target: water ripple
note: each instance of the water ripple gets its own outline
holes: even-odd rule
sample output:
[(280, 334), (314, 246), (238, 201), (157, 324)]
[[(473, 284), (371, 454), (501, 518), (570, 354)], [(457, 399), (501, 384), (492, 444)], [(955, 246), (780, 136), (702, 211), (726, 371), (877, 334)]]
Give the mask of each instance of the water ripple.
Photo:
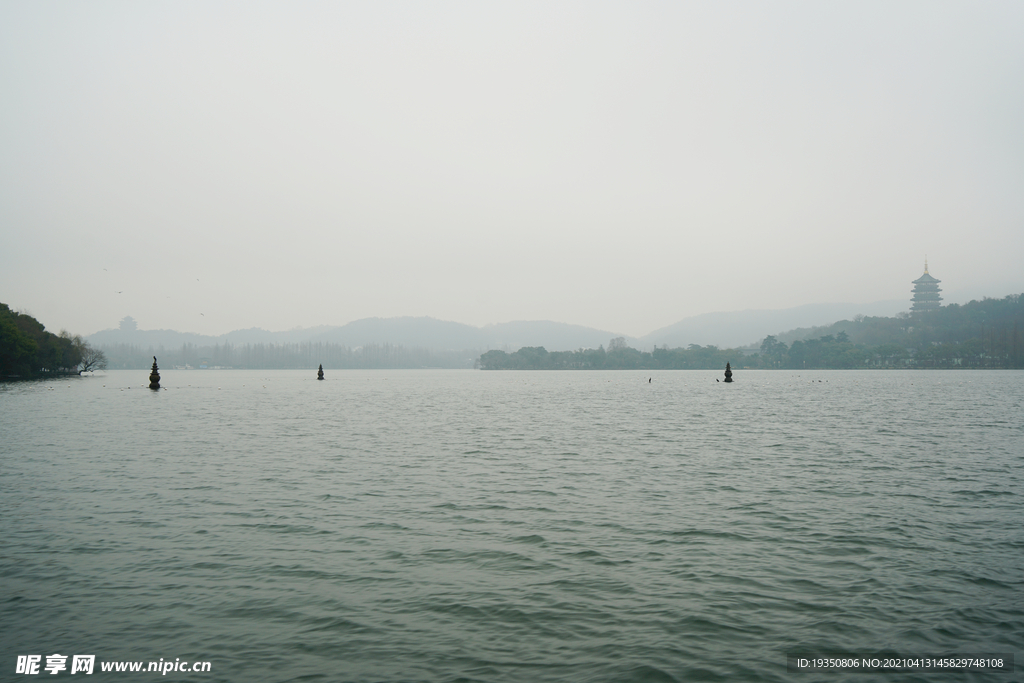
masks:
[[(126, 371), (72, 382), (66, 391), (49, 392), (46, 382), (0, 385), (0, 619), (4, 667), (25, 653), (95, 652), (100, 660), (181, 657), (215, 664), (210, 681), (787, 681), (786, 652), (1017, 653), (1024, 642), (1022, 496), (1024, 373), (744, 372), (727, 388), (705, 371), (665, 373), (650, 384), (631, 373), (340, 372), (321, 384), (298, 372), (166, 372), (167, 392), (120, 391), (139, 379)], [(1007, 676), (970, 674), (968, 681), (1004, 681)], [(893, 673), (888, 682), (927, 679)]]

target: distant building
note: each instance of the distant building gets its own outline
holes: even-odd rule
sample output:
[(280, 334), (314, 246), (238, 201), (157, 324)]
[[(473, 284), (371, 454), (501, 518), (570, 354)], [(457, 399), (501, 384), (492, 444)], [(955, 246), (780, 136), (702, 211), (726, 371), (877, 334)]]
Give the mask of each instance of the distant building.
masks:
[(927, 258), (925, 261), (924, 274), (919, 278), (911, 283), (914, 284), (911, 312), (915, 312), (933, 310), (940, 308), (941, 297), (938, 293), (942, 290), (938, 287), (939, 280), (931, 276), (928, 271)]

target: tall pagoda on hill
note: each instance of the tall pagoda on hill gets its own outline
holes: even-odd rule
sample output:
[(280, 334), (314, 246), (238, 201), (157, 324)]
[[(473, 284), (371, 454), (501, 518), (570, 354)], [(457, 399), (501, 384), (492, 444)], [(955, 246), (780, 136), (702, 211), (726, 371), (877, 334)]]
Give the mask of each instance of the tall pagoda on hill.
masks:
[(924, 274), (919, 279), (912, 281), (914, 285), (911, 311), (915, 312), (933, 310), (940, 308), (941, 297), (938, 293), (942, 290), (938, 287), (939, 280), (930, 275), (928, 271), (927, 258), (925, 262)]

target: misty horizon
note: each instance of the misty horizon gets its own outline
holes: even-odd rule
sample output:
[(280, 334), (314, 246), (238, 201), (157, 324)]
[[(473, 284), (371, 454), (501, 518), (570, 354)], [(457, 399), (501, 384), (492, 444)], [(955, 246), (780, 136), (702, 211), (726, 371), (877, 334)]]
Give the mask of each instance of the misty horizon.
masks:
[[(137, 331), (143, 332), (164, 331), (172, 331), (211, 337), (223, 337), (237, 332), (256, 331), (275, 333), (300, 332), (335, 329), (356, 323), (373, 320), (386, 321), (413, 320), (425, 320), (462, 325), (480, 330), (508, 325), (537, 323), (562, 325), (602, 331), (615, 336), (620, 336), (631, 339), (640, 339), (672, 325), (666, 325), (639, 335), (633, 335), (613, 330), (606, 330), (564, 321), (533, 319), (512, 320), (493, 322), (476, 325), (456, 320), (447, 320), (428, 315), (419, 316), (401, 315), (387, 317), (379, 316), (370, 316), (340, 323), (324, 323), (307, 326), (297, 326), (286, 329), (271, 329), (257, 325), (243, 328), (237, 328), (218, 333), (201, 333), (191, 330), (157, 327), (141, 327), (136, 316), (126, 315), (116, 325), (91, 332), (87, 336), (102, 332), (120, 329), (120, 324), (125, 318), (129, 318), (135, 322)], [(870, 308), (880, 306), (899, 305), (908, 310), (910, 305), (903, 305), (902, 301), (893, 300), (862, 304), (807, 304), (786, 309), (747, 309), (732, 311), (714, 311), (685, 318), (682, 320), (688, 320), (720, 315), (755, 313), (770, 313), (809, 308), (817, 306), (846, 306)], [(31, 315), (31, 311), (19, 311)]]
[[(445, 319), (430, 315), (406, 315), (384, 316), (374, 315), (337, 323), (324, 321), (308, 325), (298, 325), (284, 329), (275, 329), (257, 324), (215, 332), (200, 332), (195, 330), (155, 326), (142, 326), (137, 316), (127, 313), (110, 326), (83, 333), (87, 336), (117, 329), (125, 317), (132, 318), (140, 331), (174, 331), (212, 337), (225, 336), (232, 333), (254, 330), (276, 333), (331, 329), (367, 320), (426, 319), (469, 326), (478, 329), (521, 323), (550, 323), (604, 331), (612, 335), (635, 339), (641, 339), (684, 321), (726, 315), (768, 313), (778, 313), (818, 307), (849, 307), (857, 310), (856, 314), (891, 316), (910, 309), (911, 301), (909, 297), (905, 299), (892, 299), (860, 303), (838, 302), (817, 302), (779, 309), (758, 309), (750, 308), (727, 311), (711, 311), (671, 321), (667, 324), (640, 334), (632, 334), (616, 330), (590, 326), (563, 320), (549, 320), (534, 318), (487, 322), (479, 325), (458, 320)], [(964, 304), (971, 300), (986, 298), (1001, 298), (1009, 294), (1016, 294), (1021, 292), (987, 293), (971, 297), (943, 292), (943, 305)], [(16, 307), (21, 312), (34, 316), (32, 311)], [(884, 309), (892, 312), (881, 313)]]
[(285, 330), (378, 317), (431, 317), (480, 327), (503, 320), (552, 320), (638, 337), (688, 317), (721, 311), (777, 310), (827, 301), (872, 302), (906, 298), (927, 257), (950, 301), (1024, 291), (1017, 255), (1024, 250), (1024, 102), (1019, 95), (1024, 49), (1016, 33), (1024, 17), (1021, 4), (862, 4), (846, 7), (792, 1), (767, 5), (541, 4), (482, 6), (457, 3), (366, 5), (97, 3), (58, 6), (11, 2), (0, 7), (0, 145), (1, 299), (52, 327), (91, 335), (132, 313), (143, 327), (213, 334), (254, 327)]

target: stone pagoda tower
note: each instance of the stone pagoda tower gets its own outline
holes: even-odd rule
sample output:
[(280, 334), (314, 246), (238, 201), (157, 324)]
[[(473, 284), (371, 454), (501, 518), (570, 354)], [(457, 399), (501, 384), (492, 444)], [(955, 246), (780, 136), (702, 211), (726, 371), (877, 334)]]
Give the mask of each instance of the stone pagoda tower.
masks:
[(157, 364), (157, 360), (155, 356), (153, 356), (154, 361), (151, 369), (150, 382), (149, 388), (155, 390), (160, 390), (160, 377)]
[(938, 294), (941, 290), (938, 286), (939, 280), (931, 276), (928, 271), (927, 258), (925, 262), (924, 274), (919, 279), (912, 281), (914, 285), (911, 311), (916, 312), (934, 310), (940, 307), (941, 296)]

